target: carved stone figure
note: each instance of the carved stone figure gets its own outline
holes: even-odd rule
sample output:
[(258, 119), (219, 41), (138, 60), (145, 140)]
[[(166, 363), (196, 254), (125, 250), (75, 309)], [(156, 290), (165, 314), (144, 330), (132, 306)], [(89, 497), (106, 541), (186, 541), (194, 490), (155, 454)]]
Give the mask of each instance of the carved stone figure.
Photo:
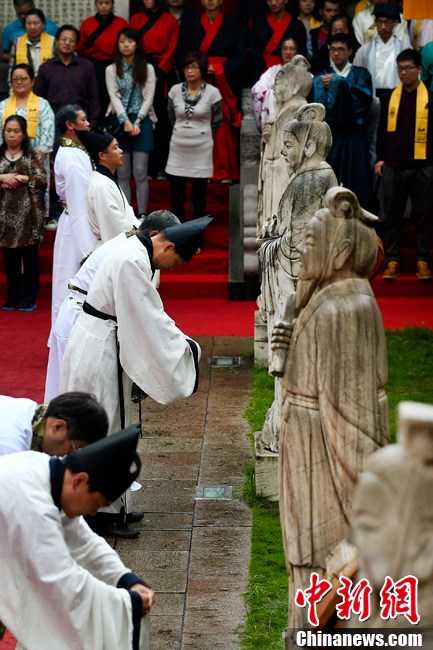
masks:
[(361, 474), (353, 499), (352, 528), (351, 540), (358, 549), (360, 569), (358, 578), (367, 577), (373, 589), (371, 597), (372, 612), (370, 618), (363, 625), (370, 627), (411, 627), (404, 615), (394, 619), (383, 620), (380, 615), (380, 604), (379, 595), (387, 576), (396, 581), (410, 575), (418, 578), (418, 596), (417, 600), (420, 623), (413, 631), (421, 632), (423, 627), (428, 628), (429, 636), (423, 638), (423, 646), (432, 648), (433, 636), (433, 412), (433, 405), (410, 402), (404, 402), (399, 405), (399, 420), (398, 443), (377, 451), (368, 461), (365, 471)]
[(306, 99), (312, 87), (312, 78), (309, 72), (310, 65), (303, 55), (295, 55), (292, 61), (281, 67), (276, 76), (273, 88), (275, 99), (275, 120), (264, 123), (262, 134), (262, 149), (259, 172), (259, 199), (257, 229), (258, 238), (262, 236), (262, 229), (265, 219), (271, 217), (277, 213), (279, 202), (289, 180), (287, 165), (281, 153), (283, 145), (285, 127), (289, 121), (293, 119), (297, 109), (306, 103)]
[[(301, 311), (294, 325), (284, 369), (282, 419), (279, 455), (280, 514), (286, 562), (289, 575), (289, 627), (291, 631), (307, 625), (306, 611), (293, 604), (296, 589), (309, 587), (311, 571), (323, 576), (328, 555), (347, 534), (354, 484), (368, 456), (389, 442), (387, 400), (384, 390), (387, 374), (386, 344), (381, 315), (367, 278), (376, 263), (377, 243), (373, 223), (377, 218), (361, 209), (354, 193), (337, 186), (326, 193), (325, 204), (308, 223), (300, 250), (300, 267), (296, 293), (296, 307)], [(274, 330), (271, 346), (276, 350), (287, 349), (291, 328), (290, 324), (278, 323)], [(291, 648), (287, 634), (286, 647)]]
[[(289, 307), (294, 301), (299, 262), (298, 247), (302, 240), (306, 225), (317, 210), (323, 206), (324, 197), (328, 189), (338, 183), (332, 168), (325, 160), (332, 143), (331, 132), (328, 125), (324, 122), (325, 110), (322, 104), (307, 104), (296, 111), (296, 119), (289, 122), (284, 129), (283, 147), (282, 151), (289, 179), (276, 213), (265, 220), (262, 236), (270, 238), (263, 242), (259, 250), (259, 255), (262, 271), (260, 306), (262, 318), (268, 325), (268, 335), (269, 341), (275, 320), (293, 318), (294, 310)], [(276, 452), (278, 448), (281, 404), (281, 388), (277, 379), (275, 385), (275, 401), (268, 413), (261, 435), (261, 447)]]

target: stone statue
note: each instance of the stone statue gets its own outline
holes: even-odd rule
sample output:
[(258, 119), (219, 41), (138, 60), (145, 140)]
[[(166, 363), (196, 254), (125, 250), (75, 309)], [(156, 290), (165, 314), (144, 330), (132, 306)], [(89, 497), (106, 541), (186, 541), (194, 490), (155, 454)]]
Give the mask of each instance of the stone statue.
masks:
[(418, 609), (420, 624), (412, 631), (420, 632), (423, 627), (429, 628), (429, 646), (426, 637), (422, 638), (424, 647), (432, 647), (433, 631), (433, 406), (414, 402), (404, 402), (399, 405), (399, 420), (398, 443), (377, 451), (368, 461), (365, 471), (361, 474), (353, 499), (352, 527), (351, 540), (358, 549), (360, 570), (357, 578), (366, 577), (374, 590), (371, 595), (371, 617), (362, 625), (370, 627), (412, 627), (403, 615), (394, 619), (384, 620), (380, 615), (380, 602), (379, 595), (387, 576), (396, 581), (410, 575), (418, 578)]
[[(325, 160), (332, 144), (332, 138), (329, 126), (324, 122), (325, 108), (320, 104), (307, 104), (297, 110), (295, 119), (286, 124), (282, 151), (289, 179), (276, 213), (266, 219), (263, 229), (263, 236), (270, 238), (263, 242), (259, 250), (259, 256), (262, 272), (260, 307), (262, 319), (267, 322), (269, 341), (271, 336), (274, 322), (281, 319), (286, 320), (295, 315), (293, 306), (299, 263), (298, 247), (301, 243), (306, 225), (317, 210), (323, 206), (324, 197), (328, 189), (338, 183), (332, 168)], [(276, 452), (278, 448), (281, 404), (281, 387), (276, 379), (275, 386), (275, 400), (268, 413), (260, 438), (260, 447)]]
[(262, 136), (262, 149), (260, 162), (258, 188), (259, 194), (257, 229), (257, 236), (261, 237), (263, 224), (266, 218), (271, 217), (277, 213), (279, 202), (289, 180), (287, 165), (281, 153), (283, 147), (284, 129), (287, 123), (292, 120), (298, 108), (306, 103), (306, 98), (310, 92), (312, 85), (312, 78), (309, 72), (310, 65), (305, 57), (301, 55), (295, 55), (292, 61), (281, 67), (276, 76), (273, 88), (275, 100), (275, 120), (266, 122), (263, 127)]
[[(299, 246), (300, 264), (296, 295), (296, 308), (300, 310), (291, 334), (291, 324), (277, 322), (271, 343), (275, 352), (284, 352), (290, 342), (283, 373), (283, 399), (279, 459), (280, 514), (286, 563), (289, 574), (289, 630), (307, 626), (306, 610), (293, 605), (295, 591), (309, 586), (311, 572), (324, 573), (328, 554), (341, 542), (348, 530), (354, 484), (368, 456), (389, 442), (387, 400), (384, 390), (387, 374), (386, 344), (381, 315), (367, 278), (376, 263), (377, 243), (373, 223), (378, 219), (361, 208), (355, 195), (345, 188), (335, 187), (326, 192), (324, 209), (318, 210), (306, 227), (303, 243)], [(286, 648), (291, 647), (287, 633)]]

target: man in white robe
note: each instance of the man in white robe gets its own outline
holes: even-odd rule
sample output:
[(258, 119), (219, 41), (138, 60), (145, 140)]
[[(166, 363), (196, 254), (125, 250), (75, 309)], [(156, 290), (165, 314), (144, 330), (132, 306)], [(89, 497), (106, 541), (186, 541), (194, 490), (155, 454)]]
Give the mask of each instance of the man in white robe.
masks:
[(54, 168), (56, 191), (64, 208), (59, 220), (54, 246), (53, 257), (52, 290), (52, 312), (51, 325), (55, 322), (60, 306), (68, 294), (68, 281), (78, 270), (82, 261), (93, 251), (97, 240), (90, 227), (87, 213), (86, 200), (87, 187), (92, 169), (92, 161), (84, 147), (80, 142), (75, 131), (90, 129), (85, 112), (77, 105), (66, 105), (59, 110), (56, 115), (56, 125), (62, 135), (61, 144), (55, 157)]
[[(375, 22), (375, 9), (380, 7), (381, 4), (388, 4), (388, 1), (384, 2), (377, 0), (373, 0), (369, 7), (357, 13), (352, 23), (355, 34), (356, 40), (362, 45), (369, 43), (376, 36), (378, 31)], [(404, 43), (405, 48), (411, 46), (407, 20), (403, 20), (396, 2), (390, 4), (395, 5), (398, 16), (398, 20), (393, 27), (393, 32), (396, 37)]]
[(92, 395), (81, 392), (70, 392), (58, 396), (46, 404), (39, 405), (32, 400), (25, 398), (16, 398), (0, 395), (0, 456), (27, 450), (42, 451), (48, 454), (61, 456), (71, 451), (92, 443), (106, 436), (108, 431), (108, 419), (105, 410)]
[[(169, 269), (190, 260), (200, 246), (204, 230), (212, 219), (207, 216), (170, 227), (151, 238), (145, 233), (137, 233), (106, 258), (96, 272), (83, 308), (84, 313), (79, 317), (72, 330), (66, 348), (62, 366), (61, 390), (88, 390), (95, 394), (107, 410), (111, 432), (130, 424), (130, 397), (133, 382), (148, 395), (163, 405), (192, 394), (198, 388), (198, 365), (200, 349), (197, 343), (182, 333), (164, 310), (160, 296), (151, 281), (154, 269)], [(126, 499), (111, 507), (112, 513), (128, 512), (129, 505)]]
[(120, 495), (139, 473), (140, 461), (136, 451), (139, 434), (138, 427), (132, 427), (60, 459), (31, 451), (0, 457), (0, 474), (2, 478), (2, 497), (0, 510), (0, 618), (22, 646), (30, 650), (149, 650), (148, 612), (153, 603), (154, 592), (124, 565), (115, 551), (100, 537), (91, 531), (81, 515), (91, 514)]
[(86, 199), (87, 211), (91, 229), (97, 239), (97, 246), (122, 233), (138, 227), (140, 223), (128, 201), (115, 176), (115, 172), (123, 163), (123, 152), (120, 148), (115, 137), (108, 133), (94, 133), (82, 130), (78, 135), (81, 142), (89, 153), (97, 169), (91, 173), (87, 189)]
[[(73, 326), (82, 312), (82, 306), (91, 284), (92, 279), (103, 260), (120, 245), (125, 242), (130, 233), (124, 232), (107, 241), (95, 250), (81, 267), (78, 272), (69, 282), (69, 294), (62, 304), (52, 329), (45, 386), (45, 402), (49, 401), (60, 393), (60, 383), (61, 369), (64, 353), (69, 336)], [(138, 230), (142, 231), (146, 230), (152, 236), (166, 228), (180, 223), (179, 219), (172, 213), (166, 210), (157, 210), (146, 216)], [(152, 282), (157, 288), (159, 280), (159, 271), (155, 271)]]

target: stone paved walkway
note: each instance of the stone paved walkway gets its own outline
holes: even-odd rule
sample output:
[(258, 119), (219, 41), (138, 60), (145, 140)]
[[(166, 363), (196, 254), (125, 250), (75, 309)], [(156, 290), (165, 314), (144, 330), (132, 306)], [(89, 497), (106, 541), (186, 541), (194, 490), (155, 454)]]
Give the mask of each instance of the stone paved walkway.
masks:
[[(240, 631), (246, 612), (243, 594), (247, 588), (250, 553), (251, 511), (238, 497), (243, 480), (243, 468), (251, 459), (251, 449), (247, 437), (248, 427), (242, 416), (250, 397), (252, 356), (243, 356), (240, 368), (210, 368), (209, 357), (249, 355), (253, 348), (253, 339), (249, 337), (197, 338), (202, 348), (200, 388), (197, 393), (189, 398), (167, 406), (159, 405), (149, 399), (143, 403), (143, 438), (138, 445), (143, 464), (140, 480), (143, 488), (134, 494), (134, 509), (145, 510), (145, 518), (138, 526), (142, 532), (138, 540), (115, 540), (114, 546), (129, 567), (144, 578), (158, 592), (151, 617), (151, 650), (193, 649), (197, 650), (230, 649), (239, 648)], [(197, 489), (205, 486), (233, 486), (233, 494), (230, 500), (196, 499)]]

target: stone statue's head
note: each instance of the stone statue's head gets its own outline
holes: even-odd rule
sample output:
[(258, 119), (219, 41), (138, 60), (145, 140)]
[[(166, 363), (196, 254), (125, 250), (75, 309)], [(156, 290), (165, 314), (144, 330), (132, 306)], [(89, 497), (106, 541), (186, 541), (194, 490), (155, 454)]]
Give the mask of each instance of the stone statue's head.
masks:
[(277, 102), (282, 103), (287, 102), (293, 97), (298, 94), (306, 98), (310, 92), (312, 85), (312, 77), (309, 72), (310, 64), (304, 56), (298, 54), (293, 57), (292, 61), (282, 66), (276, 76), (274, 83), (274, 94)]
[(322, 104), (312, 103), (301, 107), (296, 111), (295, 118), (288, 122), (284, 130), (284, 145), (282, 150), (282, 154), (285, 158), (290, 172), (301, 170), (303, 166), (309, 163), (313, 158), (318, 161), (324, 161), (326, 158), (332, 146), (332, 136), (330, 128), (324, 120), (325, 119), (326, 109)]
[(352, 277), (368, 277), (375, 264), (377, 256), (377, 238), (373, 225), (377, 218), (361, 208), (355, 194), (345, 188), (337, 186), (327, 191), (325, 198), (325, 207), (317, 211), (307, 226), (303, 241), (298, 248), (301, 263), (297, 291), (297, 301), (298, 307), (304, 306), (314, 289), (322, 284)]
[[(399, 421), (398, 444), (385, 446), (370, 457), (365, 470), (360, 476), (354, 493), (350, 540), (358, 549), (361, 570), (376, 589), (380, 589), (387, 575), (396, 580), (408, 575), (413, 575), (419, 579), (419, 594), (433, 591), (433, 406), (419, 403), (404, 402), (399, 405)], [(433, 620), (433, 608), (431, 608), (430, 624)]]

